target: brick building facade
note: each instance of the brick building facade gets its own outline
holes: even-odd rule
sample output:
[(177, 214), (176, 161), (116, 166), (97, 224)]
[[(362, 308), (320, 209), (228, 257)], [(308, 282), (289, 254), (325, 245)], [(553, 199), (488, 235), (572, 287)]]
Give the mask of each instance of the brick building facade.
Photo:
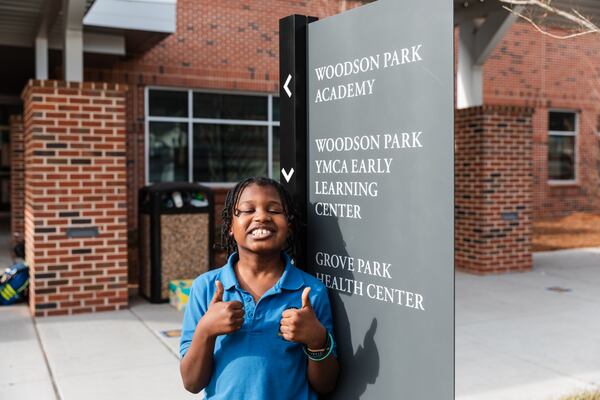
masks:
[(24, 148), (24, 128), (22, 115), (12, 115), (9, 119), (11, 151), (10, 157), (11, 171), (11, 228), (10, 226), (11, 236), (10, 245), (14, 246), (24, 239), (24, 229), (23, 225), (24, 221), (24, 185), (25, 181)]
[[(107, 153), (116, 170), (96, 172), (99, 186), (91, 189), (80, 181), (74, 183), (81, 196), (72, 208), (36, 209), (32, 190), (13, 182), (13, 230), (24, 229), (35, 270), (36, 282), (32, 285), (34, 314), (45, 315), (126, 307), (126, 283), (135, 286), (138, 282), (138, 189), (158, 180), (191, 180), (211, 183), (215, 192), (217, 219), (226, 191), (241, 174), (226, 174), (227, 163), (216, 166), (201, 160), (210, 153), (215, 136), (229, 135), (228, 144), (251, 149), (255, 153), (245, 172), (278, 177), (279, 19), (292, 14), (312, 15), (321, 18), (367, 3), (359, 0), (277, 1), (235, 1), (177, 0), (176, 31), (148, 49), (129, 52), (123, 57), (86, 56), (83, 86), (68, 87), (75, 99), (105, 97), (107, 92), (119, 91), (115, 114), (119, 122), (119, 148), (89, 148), (90, 152)], [(580, 211), (600, 212), (600, 163), (598, 63), (600, 59), (600, 43), (594, 35), (560, 41), (542, 35), (525, 23), (515, 23), (484, 65), (484, 107), (456, 111), (456, 267), (479, 274), (530, 269), (531, 219)], [(67, 152), (58, 138), (49, 149), (42, 138), (32, 136), (38, 116), (28, 109), (41, 99), (48, 104), (40, 118), (62, 120), (63, 110), (56, 109), (55, 90), (64, 90), (59, 81), (31, 81), (24, 94), (25, 149), (36, 151), (26, 163), (25, 175), (49, 185), (34, 190), (59, 190), (64, 173), (85, 175), (89, 172), (55, 170), (34, 174), (26, 168), (46, 165), (54, 152)], [(49, 221), (62, 232), (79, 220), (91, 219), (116, 235), (93, 239), (52, 243), (52, 232), (42, 230)], [(110, 188), (109, 180), (120, 187), (113, 200), (101, 199), (99, 204), (114, 202), (100, 216), (85, 208), (87, 191)], [(67, 117), (82, 124), (101, 119), (106, 110), (75, 110)], [(18, 117), (10, 121), (17, 160), (21, 135)], [(61, 63), (51, 64), (50, 78), (62, 77)], [(75, 248), (91, 249), (92, 255), (73, 254)], [(13, 163), (13, 180), (19, 180), (19, 163)], [(103, 82), (88, 94), (90, 82)], [(165, 160), (170, 168), (157, 167), (157, 160)], [(20, 229), (25, 214), (30, 225)], [(64, 160), (83, 155), (64, 154)], [(90, 163), (98, 161), (92, 153)]]
[[(600, 170), (598, 162), (600, 158), (600, 86), (598, 65), (600, 61), (600, 43), (596, 34), (563, 40), (555, 39), (541, 34), (527, 23), (515, 23), (497, 47), (484, 67), (484, 104), (533, 107), (533, 119), (533, 214), (536, 218), (561, 215), (577, 211), (600, 212)], [(574, 179), (549, 181), (549, 118), (551, 112), (564, 112), (574, 114), (576, 123), (575, 132)]]
[[(600, 113), (595, 68), (591, 67), (599, 57), (600, 47), (591, 36), (562, 41), (544, 36), (525, 23), (515, 23), (484, 66), (484, 105), (531, 107), (532, 148), (527, 153), (532, 161), (531, 204), (527, 218), (539, 218), (566, 214), (576, 211), (600, 212), (598, 157), (600, 150), (597, 123)], [(295, 13), (322, 17), (340, 12), (362, 2), (280, 2), (275, 5), (267, 1), (248, 4), (241, 2), (203, 3), (199, 4), (179, 0), (178, 7), (177, 31), (147, 52), (116, 64), (110, 69), (86, 68), (86, 79), (93, 81), (102, 80), (127, 83), (131, 88), (128, 95), (128, 223), (130, 231), (130, 280), (134, 281), (136, 276), (137, 210), (137, 189), (147, 183), (147, 165), (145, 150), (148, 141), (145, 108), (148, 96), (147, 87), (181, 88), (224, 93), (260, 93), (278, 95), (278, 18)], [(548, 162), (549, 112), (573, 112), (577, 125), (575, 144), (574, 179), (549, 181), (548, 176)], [(217, 204), (223, 201), (227, 184), (215, 187)], [(524, 262), (518, 268), (509, 263), (500, 265), (497, 270), (523, 269)]]
[(27, 260), (32, 278), (29, 297), (30, 308), (35, 316), (57, 315), (121, 309), (127, 307), (127, 228), (125, 152), (125, 86), (115, 84), (48, 81), (30, 81), (23, 92), (24, 108), (24, 156), (26, 160), (24, 193), (25, 197), (24, 231)]
[[(534, 151), (534, 216), (552, 216), (579, 210), (600, 212), (597, 189), (599, 184), (597, 162), (599, 154), (600, 87), (597, 83), (597, 65), (600, 60), (600, 46), (594, 36), (563, 40), (553, 39), (539, 33), (527, 23), (516, 23), (497, 47), (484, 69), (484, 104), (533, 107)], [(274, 8), (270, 2), (255, 2), (251, 5), (235, 2), (197, 4), (179, 0), (177, 32), (147, 52), (116, 64), (109, 69), (85, 67), (86, 80), (128, 83), (131, 87), (128, 96), (128, 161), (130, 187), (140, 187), (145, 181), (144, 134), (144, 88), (148, 86), (231, 92), (269, 93), (278, 96), (278, 18), (295, 13), (315, 15), (322, 17), (340, 12), (361, 2), (281, 2)], [(578, 124), (577, 161), (577, 177), (574, 183), (548, 183), (547, 158), (548, 110), (565, 110), (577, 113)], [(135, 209), (135, 189), (129, 199), (131, 211)], [(136, 212), (130, 212), (130, 224), (135, 225)]]
[(524, 271), (532, 268), (531, 245), (532, 182), (532, 109), (512, 106), (483, 106), (457, 110), (455, 117), (455, 265), (460, 270), (480, 274)]

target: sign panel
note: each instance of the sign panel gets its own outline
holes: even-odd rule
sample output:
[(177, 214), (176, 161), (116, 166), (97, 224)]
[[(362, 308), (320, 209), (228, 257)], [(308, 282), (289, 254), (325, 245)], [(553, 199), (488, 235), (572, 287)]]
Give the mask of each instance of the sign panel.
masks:
[(453, 3), (446, 0), (380, 1), (308, 25), (308, 225), (307, 267), (330, 288), (342, 374), (334, 399), (384, 399), (437, 400), (454, 398), (454, 284), (453, 251)]

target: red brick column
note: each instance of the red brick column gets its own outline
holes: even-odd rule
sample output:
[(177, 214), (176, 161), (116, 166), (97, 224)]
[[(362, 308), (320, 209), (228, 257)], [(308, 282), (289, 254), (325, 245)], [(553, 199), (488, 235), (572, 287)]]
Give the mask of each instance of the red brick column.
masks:
[(9, 118), (11, 150), (10, 158), (11, 174), (11, 247), (24, 239), (24, 139), (23, 135), (24, 133), (23, 120), (21, 115), (13, 115)]
[(531, 247), (532, 176), (532, 109), (506, 106), (484, 106), (455, 111), (455, 265), (457, 269), (480, 274), (530, 270), (532, 266)]
[(30, 307), (34, 316), (45, 316), (122, 309), (127, 307), (127, 214), (125, 140), (125, 85), (82, 82), (30, 81), (23, 91), (25, 136), (25, 223), (26, 257), (31, 273)]

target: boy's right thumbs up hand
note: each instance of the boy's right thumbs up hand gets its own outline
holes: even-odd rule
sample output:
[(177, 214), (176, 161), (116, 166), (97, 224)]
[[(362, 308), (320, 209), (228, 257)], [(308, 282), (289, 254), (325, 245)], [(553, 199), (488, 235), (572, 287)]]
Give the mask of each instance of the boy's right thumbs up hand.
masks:
[(223, 295), (224, 289), (222, 283), (218, 280), (216, 280), (215, 283), (216, 289), (210, 304), (212, 305), (212, 304), (223, 301)]
[(206, 313), (199, 322), (200, 327), (208, 336), (213, 337), (234, 332), (240, 329), (244, 321), (244, 311), (243, 304), (238, 301), (223, 302), (223, 297), (224, 289), (221, 282), (217, 280), (215, 283), (215, 292)]

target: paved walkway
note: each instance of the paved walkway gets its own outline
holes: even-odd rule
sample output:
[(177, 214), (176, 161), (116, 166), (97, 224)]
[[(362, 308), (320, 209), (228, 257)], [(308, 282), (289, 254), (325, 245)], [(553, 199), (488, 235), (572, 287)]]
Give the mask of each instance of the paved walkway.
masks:
[[(459, 273), (456, 277), (456, 398), (463, 400), (557, 399), (562, 395), (585, 389), (600, 388), (600, 248), (535, 254), (535, 271), (521, 274), (481, 277)], [(199, 398), (185, 392), (180, 381), (177, 356), (178, 338), (167, 338), (160, 332), (180, 327), (181, 314), (168, 305), (152, 305), (141, 299), (133, 299), (130, 310), (124, 311), (38, 319), (34, 324), (25, 305), (0, 308), (0, 398), (25, 400), (136, 399), (150, 400)]]
[(180, 328), (181, 314), (169, 305), (152, 305), (140, 299), (132, 301), (130, 310), (83, 315), (37, 319), (34, 324), (25, 305), (0, 309), (0, 352), (3, 361), (0, 365), (0, 399), (38, 400), (47, 399), (79, 400), (112, 399), (136, 399), (151, 400), (199, 398), (184, 391), (179, 374), (177, 350), (179, 338), (167, 338), (160, 332)]
[(557, 399), (564, 395), (587, 389), (600, 389), (600, 248), (538, 253), (534, 254), (534, 270), (528, 273), (481, 277), (457, 273), (456, 282), (456, 398), (463, 400), (500, 400)]

